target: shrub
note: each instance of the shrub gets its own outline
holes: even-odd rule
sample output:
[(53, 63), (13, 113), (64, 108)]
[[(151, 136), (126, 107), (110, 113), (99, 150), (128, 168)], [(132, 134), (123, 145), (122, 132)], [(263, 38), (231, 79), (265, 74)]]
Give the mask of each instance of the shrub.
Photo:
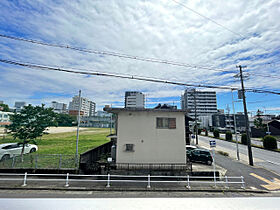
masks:
[(202, 129), (200, 128), (198, 128), (198, 135), (200, 135), (202, 131)]
[(277, 141), (275, 137), (268, 135), (266, 135), (263, 140), (263, 147), (266, 149), (277, 149)]
[(227, 141), (232, 141), (232, 133), (229, 131), (227, 131), (225, 136)]
[(208, 130), (206, 128), (205, 132), (205, 136), (208, 136)]
[(214, 130), (213, 134), (214, 136), (214, 138), (219, 138), (220, 133), (219, 132), (218, 130)]
[(222, 155), (225, 156), (229, 156), (229, 153), (222, 151), (218, 150), (220, 151), (216, 151), (219, 152), (217, 153)]
[(247, 145), (247, 135), (246, 134), (242, 134), (241, 138), (241, 142), (242, 144)]

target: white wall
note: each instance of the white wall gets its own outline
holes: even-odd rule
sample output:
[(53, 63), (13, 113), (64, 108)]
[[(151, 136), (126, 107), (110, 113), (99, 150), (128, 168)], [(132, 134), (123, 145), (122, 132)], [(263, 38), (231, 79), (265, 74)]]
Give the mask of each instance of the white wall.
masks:
[[(185, 130), (184, 113), (180, 112), (151, 112), (147, 111), (131, 112), (126, 111), (118, 113), (118, 124), (117, 147), (117, 151), (116, 162), (119, 163), (186, 163), (185, 138)], [(156, 117), (163, 117), (176, 118), (176, 129), (156, 129)], [(125, 144), (134, 144), (134, 152), (125, 151)]]

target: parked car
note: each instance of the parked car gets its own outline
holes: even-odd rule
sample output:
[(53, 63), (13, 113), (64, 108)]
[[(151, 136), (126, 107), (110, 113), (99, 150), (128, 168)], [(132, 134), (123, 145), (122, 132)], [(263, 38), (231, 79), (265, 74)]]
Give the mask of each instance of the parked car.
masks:
[[(21, 143), (7, 143), (5, 144), (1, 144), (0, 147), (0, 159), (1, 161), (6, 160), (14, 156), (20, 155), (22, 150), (23, 144)], [(39, 149), (38, 148), (36, 145), (31, 144), (27, 144), (25, 145), (24, 154), (35, 152)]]
[(186, 151), (187, 157), (189, 155), (191, 151), (197, 148), (196, 146), (192, 145), (186, 145)]
[(204, 163), (208, 165), (212, 165), (213, 159), (211, 154), (209, 150), (203, 149), (194, 149), (189, 152), (189, 155), (187, 151), (187, 156), (190, 161), (193, 162), (200, 162)]
[(196, 146), (192, 145), (186, 145), (186, 150), (192, 150), (198, 148)]

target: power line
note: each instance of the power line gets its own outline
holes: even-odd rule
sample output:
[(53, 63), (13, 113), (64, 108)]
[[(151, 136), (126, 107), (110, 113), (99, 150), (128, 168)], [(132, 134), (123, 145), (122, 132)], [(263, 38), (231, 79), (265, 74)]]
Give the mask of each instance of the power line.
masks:
[[(198, 15), (212, 22), (228, 31), (244, 39), (246, 39), (246, 38), (243, 34), (239, 33), (236, 32), (225, 26), (210, 18), (198, 12), (182, 3), (175, 0), (172, 0), (172, 1), (181, 6)], [(280, 77), (275, 76), (271, 75), (258, 74), (254, 73), (250, 73), (250, 74), (263, 77), (275, 78), (280, 79)], [(265, 51), (271, 53), (268, 50), (261, 46), (256, 44), (249, 40), (251, 43), (265, 50)]]
[(36, 40), (31, 39), (27, 39), (13, 36), (3, 35), (5, 34), (0, 34), (0, 37), (19, 41), (27, 42), (39, 45), (52, 47), (69, 49), (81, 52), (90, 53), (101, 55), (113, 56), (116, 57), (130, 59), (148, 62), (155, 63), (165, 64), (169, 65), (198, 69), (203, 69), (212, 71), (223, 72), (230, 72), (234, 71), (235, 72), (237, 70), (226, 69), (216, 68), (203, 66), (184, 63), (179, 62), (170, 60), (164, 60), (156, 58), (152, 58), (136, 56), (132, 55), (115, 52), (105, 51), (101, 51), (90, 49), (74, 47), (69, 45), (65, 45), (53, 44)]
[[(74, 47), (68, 45), (64, 45), (54, 44), (43, 42), (37, 40), (21, 38), (20, 37), (10, 36), (2, 34), (0, 34), (0, 38), (1, 37), (14, 40), (27, 42), (40, 45), (52, 47), (63, 48), (88, 53), (111, 56), (122, 58), (132, 59), (142, 61), (150, 62), (154, 63), (158, 63), (177, 66), (190, 68), (199, 69), (203, 69), (212, 71), (223, 72), (231, 72), (236, 70), (224, 69), (222, 69), (209, 67), (184, 63), (176, 62), (178, 61), (167, 60), (163, 60), (155, 58), (150, 58), (142, 57), (131, 55), (118, 53), (116, 52), (100, 51), (89, 49), (85, 49)], [(257, 74), (253, 73), (249, 73), (251, 74), (264, 77), (270, 77), (280, 79), (280, 77), (274, 76)]]
[(273, 75), (262, 74), (254, 73), (248, 71), (244, 71), (250, 74), (248, 75), (253, 75), (263, 77), (271, 78), (275, 78), (280, 79), (280, 77)]
[[(182, 3), (177, 1), (178, 0), (170, 0), (172, 1), (179, 5), (196, 14), (210, 21), (226, 30), (244, 39), (246, 39), (246, 38), (243, 34), (239, 33), (236, 32), (225, 26), (210, 18), (198, 12)], [(268, 50), (261, 46), (256, 44), (249, 40), (251, 43), (263, 49), (268, 52), (269, 52)]]
[[(151, 82), (169, 84), (183, 86), (187, 87), (208, 88), (218, 89), (235, 90), (239, 90), (239, 87), (221, 86), (208, 85), (198, 84), (193, 84), (180, 82), (164, 80), (155, 78), (142, 77), (130, 75), (124, 75), (112, 73), (99, 72), (95, 71), (96, 72), (90, 71), (80, 71), (67, 69), (63, 68), (47, 66), (43, 65), (26, 63), (2, 59), (0, 59), (0, 62), (13, 65), (25, 67), (35, 69), (64, 72), (77, 74), (90, 75), (99, 76), (110, 77), (128, 79)], [(246, 88), (248, 89), (244, 89), (249, 92), (262, 93), (268, 93), (273, 94), (280, 95), (280, 92), (258, 89)]]

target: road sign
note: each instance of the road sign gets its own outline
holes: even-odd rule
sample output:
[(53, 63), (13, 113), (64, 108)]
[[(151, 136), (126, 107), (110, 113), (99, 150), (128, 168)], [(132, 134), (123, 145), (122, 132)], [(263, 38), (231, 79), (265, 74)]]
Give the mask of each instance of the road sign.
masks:
[(216, 141), (215, 140), (211, 140), (209, 141), (210, 145), (211, 148), (216, 147)]
[(238, 99), (243, 99), (243, 94), (242, 90), (238, 90)]

